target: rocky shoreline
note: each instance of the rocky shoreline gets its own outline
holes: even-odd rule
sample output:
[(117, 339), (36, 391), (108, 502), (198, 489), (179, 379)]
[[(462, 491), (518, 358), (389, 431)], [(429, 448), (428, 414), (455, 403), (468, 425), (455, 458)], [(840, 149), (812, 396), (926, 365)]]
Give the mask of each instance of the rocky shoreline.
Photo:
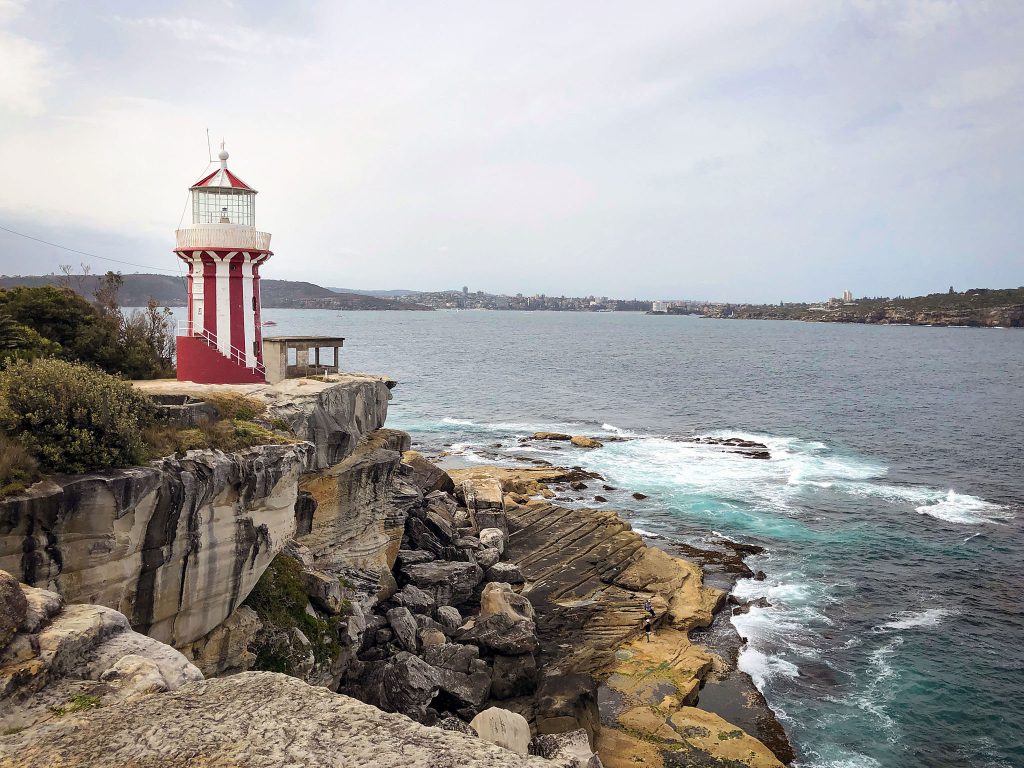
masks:
[[(729, 603), (720, 582), (746, 572), (740, 544), (717, 553), (649, 546), (616, 512), (556, 504), (601, 479), (580, 469), (537, 465), (446, 470), (411, 449), (408, 434), (383, 427), (392, 380), (344, 375), (327, 381), (297, 380), (276, 387), (244, 386), (246, 396), (264, 398), (272, 416), (305, 442), (230, 455), (197, 450), (135, 470), (51, 479), (0, 503), (0, 565), (26, 585), (35, 613), (21, 613), (15, 579), (0, 578), (17, 620), (0, 644), (0, 764), (48, 765), (59, 749), (63, 765), (188, 764), (187, 749), (203, 749), (211, 764), (281, 766), (298, 763), (393, 765), (405, 737), (419, 746), (409, 764), (610, 766), (779, 766), (793, 757), (784, 733), (765, 704), (749, 694), (725, 651), (699, 646), (690, 634), (716, 625)], [(285, 695), (308, 705), (307, 722), (349, 733), (340, 713), (393, 729), (392, 754), (374, 753), (371, 745), (319, 738), (300, 722), (302, 710), (274, 698)], [(163, 739), (184, 706), (197, 725), (244, 704), (251, 710), (253, 740), (238, 744), (239, 724), (226, 719), (201, 738)], [(550, 434), (535, 437), (589, 450), (601, 447), (594, 438)], [(725, 440), (715, 447), (760, 459), (763, 445)], [(282, 717), (300, 735), (274, 748), (280, 726), (267, 718)], [(424, 732), (396, 725), (381, 710), (417, 720)], [(643, 637), (646, 616), (655, 624), (651, 643)], [(734, 697), (705, 693), (732, 685)], [(202, 398), (203, 388), (186, 386), (190, 398)], [(716, 586), (704, 583), (701, 557)], [(115, 746), (96, 758), (104, 738)]]

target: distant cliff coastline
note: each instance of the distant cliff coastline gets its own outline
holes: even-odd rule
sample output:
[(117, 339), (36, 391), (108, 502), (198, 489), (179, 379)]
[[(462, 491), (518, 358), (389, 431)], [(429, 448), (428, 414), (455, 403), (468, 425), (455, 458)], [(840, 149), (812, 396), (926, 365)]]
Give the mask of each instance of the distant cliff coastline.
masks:
[[(339, 292), (311, 283), (299, 281), (277, 280), (261, 278), (261, 303), (264, 308), (286, 308), (352, 310), (409, 310), (430, 311), (432, 307), (410, 302), (400, 302), (393, 299), (361, 294)], [(121, 305), (129, 307), (145, 306), (151, 297), (160, 305), (169, 307), (186, 306), (186, 289), (184, 276), (133, 273), (122, 275), (123, 281), (119, 295)], [(20, 286), (66, 285), (87, 298), (92, 299), (100, 278), (95, 275), (51, 275), (37, 276), (0, 276), (0, 290)]]
[(862, 298), (847, 302), (832, 300), (819, 305), (801, 304), (760, 305), (740, 304), (718, 304), (705, 306), (702, 316), (712, 318), (790, 320), (825, 322), (963, 327), (1024, 327), (1024, 288), (1010, 289), (974, 289), (959, 293), (953, 292), (908, 298)]

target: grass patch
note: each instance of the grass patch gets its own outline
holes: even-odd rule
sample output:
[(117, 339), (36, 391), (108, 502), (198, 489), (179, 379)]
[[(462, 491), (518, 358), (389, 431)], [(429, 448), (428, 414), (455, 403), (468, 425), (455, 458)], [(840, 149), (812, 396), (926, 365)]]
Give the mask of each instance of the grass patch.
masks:
[(99, 696), (83, 694), (77, 694), (69, 699), (67, 703), (63, 705), (54, 706), (52, 710), (56, 716), (60, 717), (65, 715), (96, 708), (101, 705), (101, 699)]
[(144, 437), (150, 459), (182, 454), (188, 450), (201, 449), (215, 449), (227, 452), (234, 452), (260, 445), (282, 445), (297, 442), (297, 438), (276, 432), (251, 421), (234, 419), (202, 424), (196, 427), (182, 427), (170, 424), (154, 425), (145, 430)]
[(227, 391), (222, 392), (203, 392), (202, 399), (207, 403), (211, 405), (216, 409), (221, 420), (232, 420), (251, 421), (262, 415), (266, 410), (266, 404), (261, 400), (238, 393)]

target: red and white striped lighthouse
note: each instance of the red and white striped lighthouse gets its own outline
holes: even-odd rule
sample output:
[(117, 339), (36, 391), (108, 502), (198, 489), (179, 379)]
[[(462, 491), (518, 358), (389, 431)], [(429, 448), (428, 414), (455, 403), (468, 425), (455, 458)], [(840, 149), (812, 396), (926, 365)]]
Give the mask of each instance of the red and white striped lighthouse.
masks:
[(227, 168), (228, 154), (221, 143), (220, 168), (191, 186), (192, 226), (176, 231), (177, 245), (175, 252), (188, 266), (188, 316), (177, 338), (177, 379), (205, 383), (252, 383), (265, 381), (261, 333), (259, 267), (271, 256), (269, 233), (257, 231), (254, 225), (254, 201), (256, 192)]

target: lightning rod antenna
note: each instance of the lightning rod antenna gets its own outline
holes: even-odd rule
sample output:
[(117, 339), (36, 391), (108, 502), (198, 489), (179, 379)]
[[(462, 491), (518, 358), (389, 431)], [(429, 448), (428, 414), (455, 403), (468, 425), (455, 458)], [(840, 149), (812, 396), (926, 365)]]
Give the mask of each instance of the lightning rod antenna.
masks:
[(208, 148), (208, 162), (212, 165), (212, 151), (210, 145), (210, 141), (209, 130), (207, 127), (206, 131), (206, 135)]

